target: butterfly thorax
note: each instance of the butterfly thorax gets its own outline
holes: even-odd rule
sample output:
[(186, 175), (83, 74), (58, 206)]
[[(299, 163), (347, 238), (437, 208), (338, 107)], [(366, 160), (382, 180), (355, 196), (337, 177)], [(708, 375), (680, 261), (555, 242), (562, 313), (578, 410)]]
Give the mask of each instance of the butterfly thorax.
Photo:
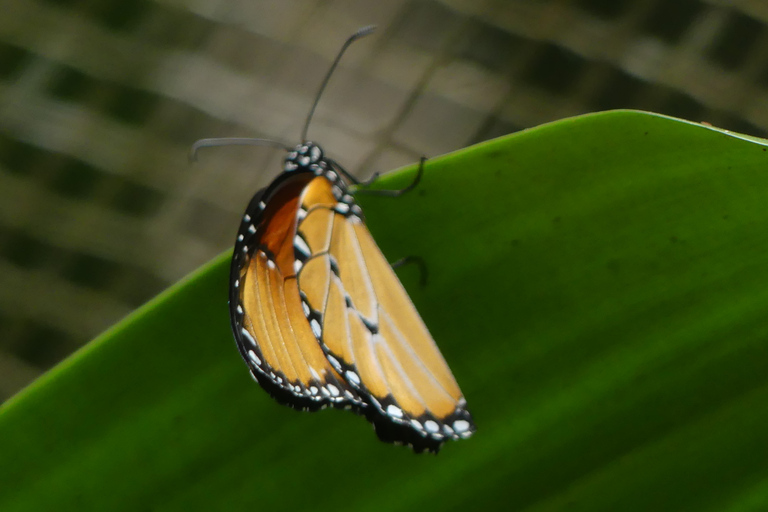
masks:
[(318, 144), (307, 141), (299, 144), (286, 155), (284, 162), (284, 172), (293, 174), (305, 172), (327, 179), (332, 185), (331, 189), (337, 204), (334, 209), (338, 213), (348, 216), (356, 216), (363, 219), (362, 212), (349, 190), (349, 186), (345, 178), (332, 160), (326, 158), (322, 149)]
[(323, 150), (320, 146), (312, 142), (302, 142), (286, 155), (284, 163), (284, 171), (289, 172), (300, 172), (309, 171), (319, 175), (326, 171), (331, 167), (330, 163), (325, 159)]

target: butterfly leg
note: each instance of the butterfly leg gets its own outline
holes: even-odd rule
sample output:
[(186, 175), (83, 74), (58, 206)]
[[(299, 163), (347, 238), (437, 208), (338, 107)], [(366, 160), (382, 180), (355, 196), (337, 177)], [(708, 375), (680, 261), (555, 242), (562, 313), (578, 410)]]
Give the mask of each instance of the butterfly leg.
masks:
[(423, 258), (416, 256), (407, 256), (396, 261), (390, 264), (393, 270), (408, 264), (415, 264), (418, 266), (420, 273), (420, 278), (419, 282), (420, 286), (425, 287), (427, 283), (428, 275), (428, 271), (427, 266)]
[[(339, 163), (329, 158), (327, 160), (330, 164), (333, 169), (347, 178), (352, 184), (356, 186), (360, 186), (367, 185), (371, 179), (362, 182), (342, 167)], [(378, 173), (374, 173), (374, 178), (378, 177)]]
[(414, 189), (419, 183), (423, 174), (424, 164), (428, 158), (422, 156), (419, 165), (415, 178), (410, 184), (402, 189), (396, 190), (370, 190), (360, 187), (366, 187), (373, 183), (379, 177), (379, 173), (374, 173), (372, 177), (365, 181), (361, 181), (353, 177), (336, 162), (331, 161), (334, 168), (345, 176), (357, 187), (354, 193), (363, 193), (371, 195), (375, 195), (389, 197), (398, 197)]
[(379, 178), (380, 174), (379, 172), (374, 172), (372, 176), (366, 180), (356, 183), (356, 185), (362, 187), (366, 187), (372, 184)]

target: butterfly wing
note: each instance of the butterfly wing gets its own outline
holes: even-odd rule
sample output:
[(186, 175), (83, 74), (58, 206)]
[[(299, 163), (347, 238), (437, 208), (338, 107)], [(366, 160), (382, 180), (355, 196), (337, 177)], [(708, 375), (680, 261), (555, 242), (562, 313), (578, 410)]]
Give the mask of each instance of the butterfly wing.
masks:
[(230, 317), (238, 348), (256, 380), (278, 401), (298, 409), (314, 410), (329, 405), (341, 407), (348, 405), (364, 406), (357, 393), (330, 365), (302, 310), (294, 264), (295, 260), (292, 234), (296, 229), (300, 193), (306, 183), (307, 177), (298, 175), (277, 181), (267, 189), (256, 194), (248, 207), (239, 230), (230, 275)]
[(316, 336), (333, 368), (369, 405), (365, 412), (381, 438), (387, 441), (411, 444), (415, 449), (436, 451), (444, 440), (468, 437), (475, 428), (461, 392), (450, 370), (406, 292), (365, 226), (356, 206), (338, 202), (333, 192), (333, 184), (324, 178), (314, 178), (302, 196), (301, 211), (306, 211), (298, 225), (295, 245), (302, 260), (298, 274), (298, 284), (305, 311)]

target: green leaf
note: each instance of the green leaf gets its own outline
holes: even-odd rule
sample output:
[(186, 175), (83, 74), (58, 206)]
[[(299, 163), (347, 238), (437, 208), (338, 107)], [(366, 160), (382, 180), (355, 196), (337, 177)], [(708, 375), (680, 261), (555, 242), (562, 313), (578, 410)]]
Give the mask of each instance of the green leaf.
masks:
[[(768, 509), (768, 237), (768, 157), (766, 142), (647, 113), (617, 111), (564, 120), (430, 160), (420, 187), (398, 200), (361, 196), (371, 230), (390, 259), (414, 254), (426, 259), (430, 282), (419, 288), (417, 267), (406, 267), (398, 271), (456, 375), (479, 427), (473, 439), (448, 444), (438, 456), (414, 455), (407, 449), (379, 443), (365, 420), (341, 411), (299, 413), (276, 404), (249, 378), (228, 329), (226, 254), (137, 311), (0, 408), (0, 510), (393, 510), (479, 510), (493, 508), (532, 511), (755, 511)], [(380, 179), (380, 187), (398, 188), (412, 179), (414, 169)]]

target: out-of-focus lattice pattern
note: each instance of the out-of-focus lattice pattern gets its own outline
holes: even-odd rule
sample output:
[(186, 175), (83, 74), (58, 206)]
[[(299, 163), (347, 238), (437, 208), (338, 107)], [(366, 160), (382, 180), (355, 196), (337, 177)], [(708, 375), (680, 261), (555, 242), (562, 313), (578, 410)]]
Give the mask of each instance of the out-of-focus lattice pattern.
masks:
[(240, 214), (252, 193), (276, 175), (282, 155), (272, 149), (236, 147), (206, 151), (196, 166), (187, 164), (188, 146), (197, 138), (209, 136), (260, 136), (294, 143), (319, 82), (343, 39), (360, 26), (376, 22), (380, 30), (351, 49), (326, 92), (310, 132), (334, 157), (363, 177), (510, 132), (579, 113), (615, 108), (648, 109), (760, 136), (768, 129), (768, 4), (762, 0), (336, 0), (0, 0), (0, 401), (169, 284), (230, 245)]

